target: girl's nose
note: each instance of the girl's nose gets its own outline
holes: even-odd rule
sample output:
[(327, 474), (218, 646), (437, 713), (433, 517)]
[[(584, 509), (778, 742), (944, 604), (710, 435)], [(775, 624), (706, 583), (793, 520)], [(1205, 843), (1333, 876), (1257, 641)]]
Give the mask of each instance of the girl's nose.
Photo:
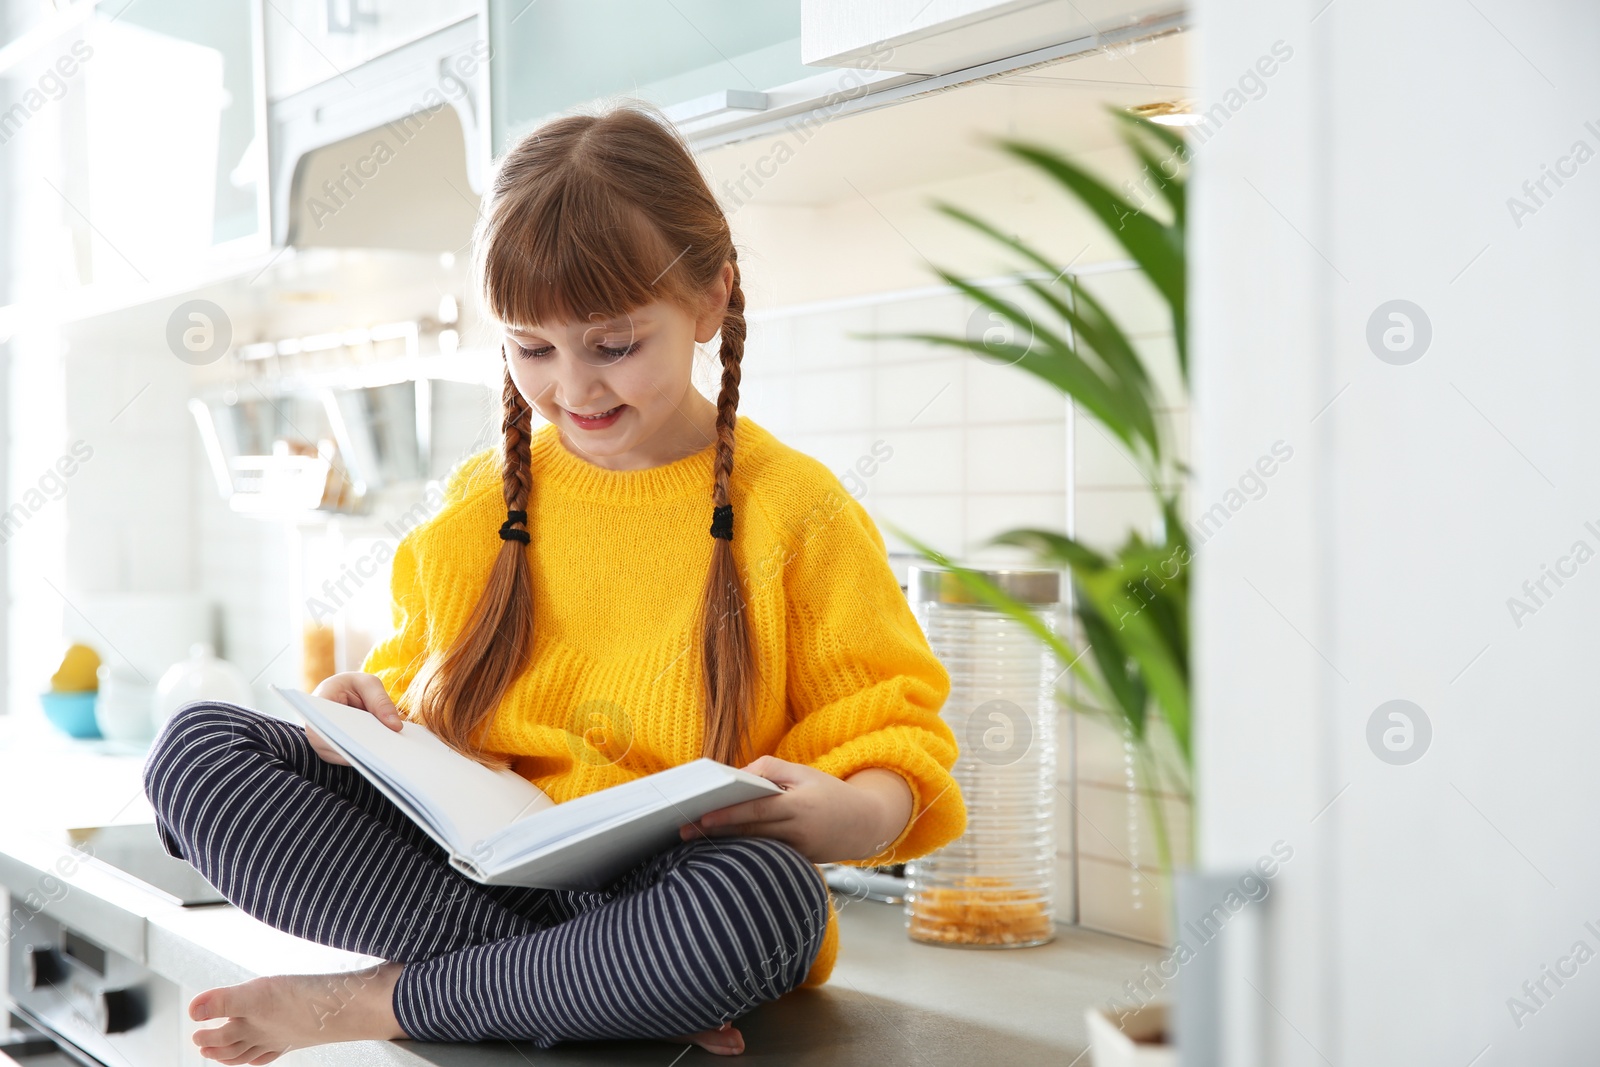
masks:
[(588, 411), (587, 402), (603, 398), (605, 390), (601, 369), (579, 355), (562, 352), (554, 362), (551, 380), (556, 395), (571, 403), (556, 402), (565, 407)]
[(558, 372), (555, 380), (557, 396), (570, 403), (562, 406), (576, 407), (580, 410), (589, 410), (587, 406), (590, 401), (599, 400), (608, 395), (604, 382), (595, 372), (580, 370)]

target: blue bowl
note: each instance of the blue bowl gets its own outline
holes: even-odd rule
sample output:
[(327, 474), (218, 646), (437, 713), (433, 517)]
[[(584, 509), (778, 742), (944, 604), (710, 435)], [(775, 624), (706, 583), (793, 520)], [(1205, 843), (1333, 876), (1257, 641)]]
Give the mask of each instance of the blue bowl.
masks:
[(83, 739), (102, 738), (95, 714), (97, 691), (63, 692), (48, 691), (40, 694), (40, 700), (47, 719), (56, 727), (71, 737)]

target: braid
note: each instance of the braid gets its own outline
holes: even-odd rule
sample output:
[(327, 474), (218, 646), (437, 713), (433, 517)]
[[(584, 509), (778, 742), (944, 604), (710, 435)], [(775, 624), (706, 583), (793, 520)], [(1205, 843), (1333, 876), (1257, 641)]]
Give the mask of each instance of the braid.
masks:
[[(526, 508), (531, 489), (531, 410), (515, 386), (507, 364), (502, 395), (503, 491), (508, 510), (516, 512), (502, 528), (502, 539), (485, 587), (455, 644), (441, 654), (433, 655), (418, 674), (421, 722), (453, 749), (488, 766), (508, 768), (512, 761), (504, 755), (483, 749), (479, 732), (487, 728), (508, 689), (526, 667), (534, 642), (534, 611), (527, 553)], [(524, 527), (514, 538), (505, 535), (517, 525)]]
[(702, 754), (730, 765), (742, 765), (748, 741), (749, 712), (755, 696), (754, 645), (749, 632), (737, 562), (732, 547), (732, 511), (730, 481), (733, 465), (741, 364), (746, 330), (737, 259), (730, 246), (728, 257), (733, 269), (733, 280), (721, 329), (720, 357), (723, 370), (717, 402), (717, 434), (713, 496), (715, 513), (710, 569), (701, 605), (703, 699), (705, 710)]
[(502, 352), (505, 371), (502, 391), (503, 481), (503, 494), (508, 510), (524, 511), (531, 492), (531, 410), (514, 383), (502, 343)]
[(718, 505), (729, 505), (728, 487), (733, 465), (734, 442), (743, 349), (746, 333), (746, 325), (743, 313), (744, 298), (740, 285), (740, 273), (735, 254), (729, 254), (734, 273), (725, 317), (721, 327), (720, 357), (722, 368), (716, 420), (717, 445), (715, 465), (714, 502)]

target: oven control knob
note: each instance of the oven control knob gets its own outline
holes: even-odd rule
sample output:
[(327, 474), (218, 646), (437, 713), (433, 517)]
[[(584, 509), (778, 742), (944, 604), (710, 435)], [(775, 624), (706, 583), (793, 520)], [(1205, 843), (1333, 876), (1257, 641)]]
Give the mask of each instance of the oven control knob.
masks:
[(120, 1033), (131, 1029), (146, 1021), (142, 997), (136, 988), (102, 990), (95, 999), (95, 1023), (103, 1034)]
[(61, 955), (56, 949), (46, 946), (28, 945), (23, 948), (23, 979), (27, 990), (35, 990), (51, 985), (67, 977), (67, 968)]

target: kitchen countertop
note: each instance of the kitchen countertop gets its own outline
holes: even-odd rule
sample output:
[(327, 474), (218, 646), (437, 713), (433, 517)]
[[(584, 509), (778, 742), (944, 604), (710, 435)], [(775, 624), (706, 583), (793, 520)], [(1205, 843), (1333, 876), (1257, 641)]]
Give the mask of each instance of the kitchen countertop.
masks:
[[(1104, 1002), (1162, 953), (1157, 948), (1063, 924), (1049, 945), (1013, 950), (957, 949), (917, 944), (906, 937), (901, 907), (838, 898), (841, 944), (835, 971), (822, 989), (797, 990), (738, 1019), (747, 1047), (740, 1061), (780, 1064), (939, 1064), (1075, 1062), (1085, 1048), (1083, 1008)], [(81, 860), (42, 910), (140, 962), (180, 986), (182, 1004), (204, 989), (265, 974), (357, 970), (375, 958), (319, 945), (272, 928), (229, 905), (182, 908)], [(153, 821), (140, 776), (145, 753), (142, 747), (66, 738), (34, 714), (0, 716), (0, 886), (32, 886), (70, 852), (62, 832), (68, 827)], [(528, 1043), (488, 1042), (469, 1044), (365, 1041), (290, 1052), (275, 1062), (285, 1065), (520, 1067), (527, 1065), (671, 1064), (712, 1058), (692, 1046), (650, 1041), (579, 1042), (543, 1051)], [(195, 1023), (184, 1018), (183, 1046), (193, 1048), (187, 1033), (214, 1023)]]

